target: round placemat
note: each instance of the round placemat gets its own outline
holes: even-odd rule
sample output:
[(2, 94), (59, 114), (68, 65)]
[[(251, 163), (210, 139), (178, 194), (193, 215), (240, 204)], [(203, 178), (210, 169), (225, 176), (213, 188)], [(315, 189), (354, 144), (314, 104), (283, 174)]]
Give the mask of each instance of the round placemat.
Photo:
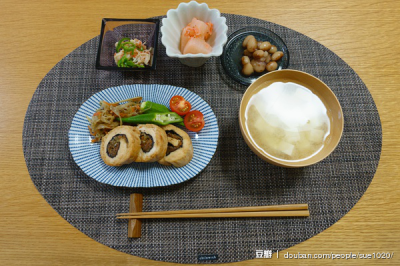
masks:
[[(167, 57), (163, 46), (159, 45), (157, 71), (135, 73), (95, 70), (95, 61), (99, 37), (95, 37), (75, 50), (64, 58), (45, 76), (34, 94), (26, 114), (23, 132), (23, 148), (27, 166), (33, 182), (48, 203), (65, 219), (79, 230), (95, 240), (114, 249), (137, 256), (154, 260), (183, 263), (221, 263), (255, 259), (257, 250), (281, 251), (308, 239), (329, 227), (346, 214), (357, 202), (366, 190), (374, 175), (380, 158), (382, 133), (378, 112), (369, 91), (354, 71), (342, 60), (327, 48), (304, 35), (282, 26), (253, 18), (228, 14), (223, 14), (227, 19), (229, 34), (243, 27), (250, 26), (264, 27), (277, 33), (286, 43), (290, 52), (290, 68), (307, 72), (321, 79), (331, 88), (341, 103), (345, 120), (343, 136), (337, 148), (328, 158), (313, 166), (295, 169), (282, 168), (266, 163), (250, 151), (241, 135), (238, 122), (238, 111), (242, 95), (246, 87), (231, 80), (222, 69), (219, 58), (212, 58), (201, 68), (192, 68), (182, 65), (178, 60)], [(111, 186), (100, 183), (89, 177), (75, 164), (68, 148), (68, 132), (72, 119), (79, 108), (91, 95), (115, 85), (138, 84), (164, 84), (187, 88), (202, 97), (212, 108), (218, 120), (220, 134), (217, 150), (209, 165), (197, 176), (186, 182), (167, 187), (131, 189)], [(280, 218), (172, 219), (158, 219), (142, 221), (142, 238), (130, 240), (127, 236), (127, 220), (115, 220), (115, 214), (129, 211), (129, 195), (135, 192), (142, 193), (144, 197), (143, 211), (173, 210), (302, 203), (309, 203), (310, 218)]]

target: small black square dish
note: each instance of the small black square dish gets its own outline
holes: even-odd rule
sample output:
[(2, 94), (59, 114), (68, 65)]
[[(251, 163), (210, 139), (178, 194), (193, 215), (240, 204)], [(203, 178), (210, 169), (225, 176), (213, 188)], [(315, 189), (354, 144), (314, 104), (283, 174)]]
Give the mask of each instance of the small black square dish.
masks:
[(283, 40), (275, 33), (267, 29), (260, 27), (253, 27), (247, 27), (239, 30), (233, 33), (229, 36), (222, 55), (221, 58), (221, 63), (225, 71), (232, 79), (241, 84), (245, 85), (249, 85), (262, 75), (269, 73), (266, 71), (259, 73), (254, 72), (252, 75), (247, 76), (242, 73), (242, 57), (246, 48), (242, 45), (246, 37), (252, 34), (258, 42), (268, 42), (272, 45), (275, 45), (277, 50), (283, 52), (283, 56), (278, 60), (276, 61), (277, 65), (276, 70), (285, 69), (289, 66), (289, 52), (287, 47)]
[(121, 19), (103, 18), (102, 22), (100, 38), (96, 61), (96, 68), (102, 70), (144, 71), (150, 70), (154, 70), (156, 66), (158, 39), (160, 19)]

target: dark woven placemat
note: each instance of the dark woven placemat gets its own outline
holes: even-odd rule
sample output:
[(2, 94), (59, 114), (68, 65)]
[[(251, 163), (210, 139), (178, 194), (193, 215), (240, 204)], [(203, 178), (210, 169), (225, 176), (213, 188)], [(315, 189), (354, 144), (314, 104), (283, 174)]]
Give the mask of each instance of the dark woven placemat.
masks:
[[(238, 111), (241, 98), (246, 87), (231, 81), (222, 69), (218, 58), (212, 58), (201, 68), (190, 68), (166, 56), (164, 46), (160, 45), (156, 72), (129, 73), (101, 71), (95, 70), (95, 59), (99, 37), (92, 39), (68, 55), (53, 68), (42, 81), (34, 94), (26, 115), (23, 133), (23, 145), (25, 158), (32, 180), (42, 195), (59, 214), (79, 230), (97, 241), (117, 250), (137, 256), (155, 260), (184, 263), (198, 263), (198, 255), (207, 254), (217, 255), (218, 259), (210, 262), (216, 263), (240, 261), (255, 258), (257, 250), (282, 250), (304, 241), (326, 229), (346, 214), (362, 196), (373, 178), (379, 161), (381, 148), (381, 125), (377, 110), (369, 91), (354, 71), (336, 55), (322, 45), (303, 35), (287, 28), (261, 20), (235, 15), (225, 14), (230, 33), (246, 26), (263, 26), (279, 34), (287, 44), (291, 57), (290, 68), (305, 71), (320, 78), (334, 91), (342, 106), (345, 119), (345, 126), (342, 139), (336, 150), (327, 158), (314, 166), (297, 169), (285, 169), (268, 164), (252, 153), (243, 140), (238, 126)], [(73, 117), (82, 103), (95, 93), (108, 87), (136, 83), (158, 83), (184, 87), (196, 93), (209, 103), (218, 119), (220, 135), (217, 151), (210, 163), (199, 175), (186, 182), (168, 187), (141, 189), (120, 188), (102, 184), (85, 175), (74, 162), (68, 149), (68, 131)], [(308, 203), (311, 214), (310, 218), (266, 219), (219, 219), (147, 220), (143, 222), (141, 239), (127, 239), (127, 221), (116, 221), (115, 214), (129, 211), (129, 195), (134, 192), (144, 193), (144, 211), (301, 203)]]

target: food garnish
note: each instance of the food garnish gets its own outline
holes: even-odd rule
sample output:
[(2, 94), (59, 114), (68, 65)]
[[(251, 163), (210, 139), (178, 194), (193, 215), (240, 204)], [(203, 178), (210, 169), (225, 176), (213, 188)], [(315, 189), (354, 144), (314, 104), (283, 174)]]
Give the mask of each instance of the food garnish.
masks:
[(169, 124), (182, 122), (183, 120), (181, 116), (174, 112), (170, 112), (166, 113), (154, 113), (142, 114), (125, 118), (121, 118), (122, 123), (135, 124), (153, 124), (161, 126), (164, 126)]
[(191, 106), (190, 102), (186, 101), (182, 96), (176, 95), (170, 99), (170, 109), (178, 114), (184, 116), (184, 123), (183, 123), (186, 128), (187, 129), (194, 132), (198, 132), (199, 131), (204, 127), (205, 123), (203, 114), (199, 111), (197, 110), (189, 111), (191, 110)]
[(141, 111), (144, 113), (167, 113), (171, 111), (165, 106), (161, 104), (156, 103), (149, 101), (144, 101), (146, 102), (142, 102), (141, 107)]
[(186, 114), (184, 118), (184, 123), (186, 128), (191, 131), (197, 132), (201, 130), (204, 126), (205, 125), (204, 116), (201, 112), (197, 110), (193, 110)]
[(187, 114), (191, 109), (191, 105), (190, 102), (186, 101), (182, 96), (176, 95), (177, 96), (173, 96), (170, 100), (170, 107), (171, 111), (175, 112), (180, 115), (183, 116)]
[(151, 65), (151, 61), (152, 53), (153, 48), (147, 49), (146, 45), (141, 41), (137, 39), (123, 38), (115, 43), (116, 48), (116, 52), (114, 54), (114, 60), (118, 67), (135, 68), (143, 68)]
[[(140, 103), (143, 97), (139, 97), (123, 100), (118, 102), (110, 103), (104, 101), (100, 101), (100, 108), (93, 114), (92, 118), (87, 117), (89, 124), (88, 128), (91, 135), (94, 136), (91, 142), (99, 142), (107, 133), (115, 128), (124, 124), (136, 125), (141, 124), (154, 124), (160, 126), (165, 126), (171, 124), (185, 126), (188, 130), (198, 132), (204, 127), (204, 121), (202, 112), (197, 111), (191, 114), (196, 114), (196, 118), (200, 112), (201, 116), (201, 119), (195, 118), (188, 118), (188, 123), (184, 122), (183, 116), (187, 117), (192, 105), (181, 96), (177, 95), (171, 98), (170, 103), (172, 112), (164, 105), (148, 101)], [(198, 124), (202, 122), (202, 127)]]

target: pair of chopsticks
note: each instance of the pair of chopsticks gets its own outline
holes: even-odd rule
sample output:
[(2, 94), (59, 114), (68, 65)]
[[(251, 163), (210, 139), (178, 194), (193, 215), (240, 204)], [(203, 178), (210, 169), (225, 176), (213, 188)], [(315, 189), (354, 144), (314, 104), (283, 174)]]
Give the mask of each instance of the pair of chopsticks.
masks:
[(283, 205), (261, 206), (247, 207), (225, 208), (204, 209), (192, 210), (161, 211), (153, 212), (145, 212), (123, 213), (117, 214), (117, 219), (138, 219), (173, 218), (229, 218), (252, 217), (305, 217), (309, 216), (308, 204), (293, 204), (289, 205)]

